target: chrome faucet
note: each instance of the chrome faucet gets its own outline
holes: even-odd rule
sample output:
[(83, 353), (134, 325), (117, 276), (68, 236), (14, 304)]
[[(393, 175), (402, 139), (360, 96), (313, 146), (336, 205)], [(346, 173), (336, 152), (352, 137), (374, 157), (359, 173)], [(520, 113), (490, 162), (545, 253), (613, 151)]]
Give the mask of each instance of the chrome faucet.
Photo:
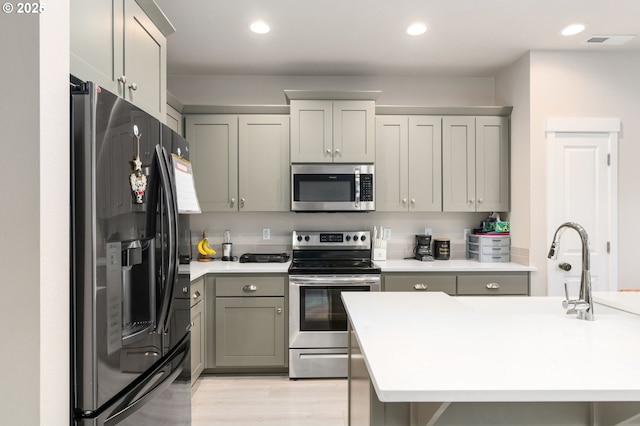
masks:
[(565, 229), (570, 228), (578, 232), (581, 239), (582, 249), (582, 268), (579, 295), (579, 299), (569, 299), (566, 281), (564, 285), (566, 299), (563, 303), (563, 307), (567, 309), (567, 313), (577, 312), (577, 318), (591, 321), (594, 319), (593, 312), (590, 266), (590, 254), (588, 244), (588, 235), (584, 228), (580, 225), (574, 222), (565, 222), (559, 226), (555, 232), (551, 246), (548, 255), (549, 260), (557, 258), (557, 251), (560, 238)]

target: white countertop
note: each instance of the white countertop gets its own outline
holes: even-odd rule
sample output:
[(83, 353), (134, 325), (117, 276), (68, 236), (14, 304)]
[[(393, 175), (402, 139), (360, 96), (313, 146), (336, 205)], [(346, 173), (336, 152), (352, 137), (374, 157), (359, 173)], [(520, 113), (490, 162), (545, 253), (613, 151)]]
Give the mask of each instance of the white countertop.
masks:
[[(640, 292), (593, 292), (592, 296), (594, 302), (616, 309), (630, 313), (640, 315)], [(597, 316), (598, 310), (599, 309), (595, 308), (594, 311)]]
[(223, 274), (256, 273), (287, 273), (289, 268), (290, 262), (278, 263), (241, 263), (237, 261), (228, 261), (215, 260), (207, 262), (193, 261), (190, 263), (191, 268), (191, 280), (194, 280), (208, 273)]
[(595, 313), (595, 321), (584, 321), (564, 313), (559, 297), (452, 297), (442, 293), (423, 293), (385, 292), (379, 293), (350, 292), (342, 294), (379, 401), (387, 402), (422, 402), (577, 401), (640, 401), (640, 370), (637, 366), (640, 355), (640, 318), (624, 315)]
[[(483, 263), (465, 259), (442, 261), (425, 262), (410, 259), (402, 260), (373, 261), (384, 272), (450, 272), (526, 272), (535, 271), (535, 268), (514, 263)], [(243, 263), (214, 260), (209, 262), (191, 261), (191, 280), (196, 279), (208, 273), (287, 273), (291, 262), (279, 263)]]
[(536, 267), (527, 266), (511, 262), (504, 263), (496, 262), (487, 263), (464, 259), (444, 260), (437, 260), (426, 262), (419, 261), (414, 259), (408, 259), (404, 260), (373, 261), (382, 268), (382, 272), (511, 272), (526, 272), (535, 271)]

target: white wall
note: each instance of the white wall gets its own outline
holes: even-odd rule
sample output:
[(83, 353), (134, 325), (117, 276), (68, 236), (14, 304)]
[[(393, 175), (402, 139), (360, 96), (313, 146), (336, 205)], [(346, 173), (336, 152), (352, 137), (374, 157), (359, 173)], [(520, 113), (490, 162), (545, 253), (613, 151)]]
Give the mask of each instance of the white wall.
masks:
[(167, 85), (170, 91), (183, 105), (286, 105), (285, 89), (294, 90), (382, 90), (381, 94), (377, 101), (379, 105), (462, 106), (473, 106), (494, 105), (494, 79), (485, 77), (344, 77), (296, 76), (237, 76), (169, 75)]
[(512, 105), (513, 109), (510, 122), (511, 130), (511, 144), (510, 148), (511, 160), (510, 168), (511, 176), (511, 206), (510, 219), (513, 225), (511, 231), (511, 256), (513, 261), (524, 264), (530, 264), (530, 255), (531, 233), (535, 232), (531, 225), (531, 203), (530, 124), (530, 104), (531, 100), (529, 88), (530, 74), (530, 54), (527, 53), (512, 65), (507, 67), (496, 75), (496, 103), (503, 105)]
[[(264, 213), (252, 212), (240, 212), (238, 213), (208, 213), (191, 216), (192, 242), (196, 244), (205, 230), (209, 236), (215, 249), (220, 250), (224, 230), (229, 228), (234, 246), (234, 255), (238, 256), (245, 252), (268, 252), (291, 251), (291, 230), (372, 230), (373, 226), (382, 226), (391, 229), (391, 239), (388, 243), (388, 259), (400, 259), (411, 255), (415, 239), (415, 234), (423, 234), (425, 226), (431, 228), (434, 237), (451, 239), (452, 258), (465, 258), (464, 228), (477, 228), (486, 214), (480, 213), (396, 213), (382, 212), (360, 213), (301, 213), (279, 212)], [(270, 228), (271, 240), (262, 240), (262, 228)]]
[(2, 120), (2, 145), (0, 191), (3, 201), (0, 217), (1, 230), (0, 261), (3, 296), (0, 300), (0, 334), (3, 371), (0, 389), (0, 409), (3, 425), (69, 425), (69, 349), (68, 256), (69, 226), (68, 167), (69, 119), (68, 115), (69, 49), (68, 28), (69, 0), (59, 0), (41, 15), (0, 14), (0, 56), (4, 59), (0, 72), (0, 116)]
[[(617, 117), (621, 119), (622, 131), (619, 136), (619, 174), (618, 178), (619, 202), (618, 208), (619, 240), (619, 288), (640, 288), (635, 267), (637, 250), (636, 237), (637, 219), (640, 208), (640, 193), (637, 188), (640, 177), (640, 167), (636, 164), (640, 156), (640, 78), (640, 53), (532, 52), (531, 57), (531, 120), (531, 210), (532, 230), (547, 229), (546, 218), (547, 201), (546, 186), (546, 158), (545, 119), (550, 116), (559, 117)], [(546, 282), (546, 255), (550, 236), (542, 232), (532, 232), (531, 238), (532, 254), (532, 264), (538, 266), (539, 278), (535, 284), (539, 291)]]

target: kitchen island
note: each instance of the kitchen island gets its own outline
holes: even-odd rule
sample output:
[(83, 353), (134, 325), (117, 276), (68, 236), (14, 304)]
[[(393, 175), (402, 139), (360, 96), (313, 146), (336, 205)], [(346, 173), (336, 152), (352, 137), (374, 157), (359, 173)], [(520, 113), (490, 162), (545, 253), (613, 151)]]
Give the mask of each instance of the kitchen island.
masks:
[(624, 315), (595, 313), (595, 321), (583, 321), (565, 313), (561, 306), (561, 298), (549, 297), (451, 297), (443, 293), (342, 293), (350, 323), (349, 389), (350, 425), (595, 425), (640, 424), (640, 370), (636, 367), (640, 356), (640, 318)]

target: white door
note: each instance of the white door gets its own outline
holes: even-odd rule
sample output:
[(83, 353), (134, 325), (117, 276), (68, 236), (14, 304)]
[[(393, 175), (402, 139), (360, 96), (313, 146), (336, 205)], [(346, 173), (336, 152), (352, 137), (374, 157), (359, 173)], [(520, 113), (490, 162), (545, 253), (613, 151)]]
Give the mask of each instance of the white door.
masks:
[[(547, 119), (547, 138), (549, 142), (548, 197), (548, 247), (556, 230), (563, 222), (576, 222), (584, 227), (589, 237), (590, 269), (593, 291), (617, 291), (616, 245), (617, 173), (617, 133), (619, 129), (619, 119)], [(547, 265), (548, 296), (564, 295), (564, 282), (568, 285), (569, 297), (574, 298), (578, 297), (582, 267), (582, 247), (578, 233), (571, 229), (566, 229), (560, 239), (557, 259), (549, 261)], [(559, 268), (562, 263), (571, 265), (570, 272)]]

